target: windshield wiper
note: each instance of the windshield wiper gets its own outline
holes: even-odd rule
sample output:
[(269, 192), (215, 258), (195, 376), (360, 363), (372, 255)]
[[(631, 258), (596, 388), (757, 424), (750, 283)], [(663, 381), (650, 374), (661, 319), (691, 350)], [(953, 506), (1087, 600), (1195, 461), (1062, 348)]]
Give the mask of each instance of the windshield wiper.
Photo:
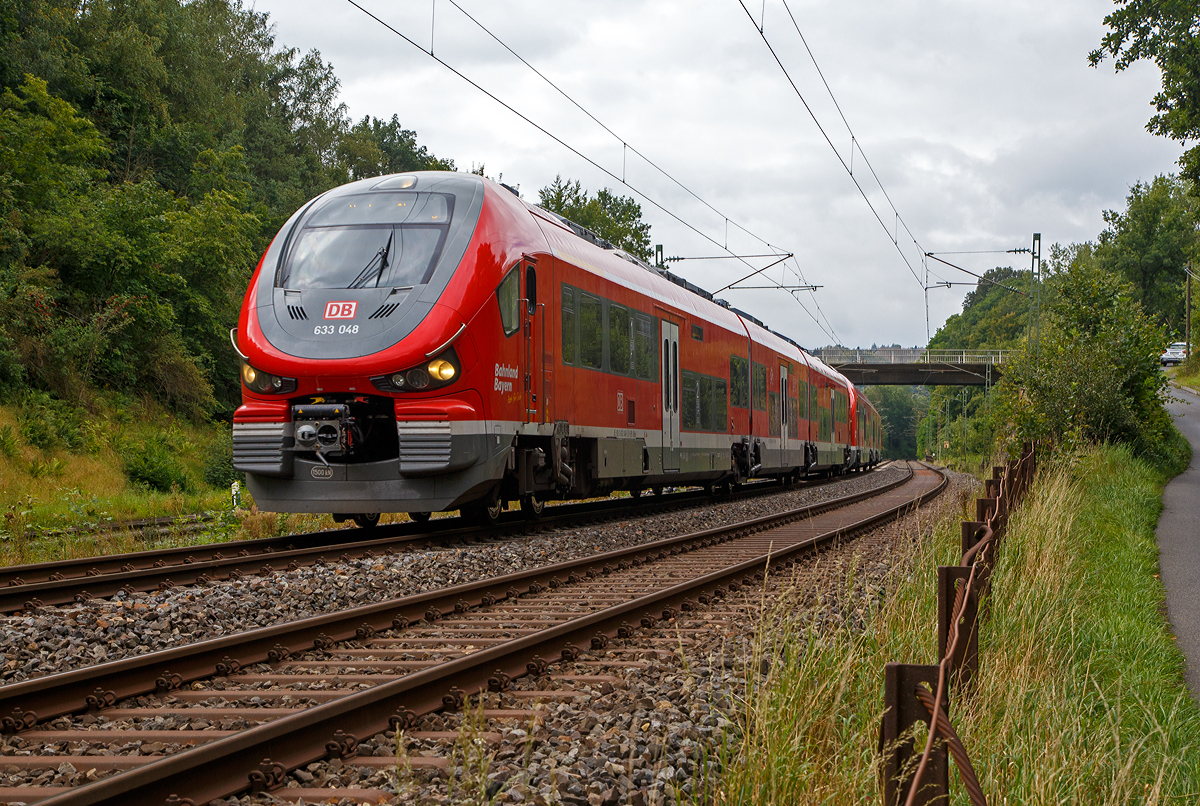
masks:
[(366, 282), (370, 277), (375, 263), (379, 261), (379, 266), (375, 273), (375, 284), (377, 288), (384, 270), (388, 267), (388, 257), (394, 234), (394, 230), (389, 236), (387, 243), (382, 247), (376, 253), (351, 284), (346, 288), (359, 288), (364, 287)]

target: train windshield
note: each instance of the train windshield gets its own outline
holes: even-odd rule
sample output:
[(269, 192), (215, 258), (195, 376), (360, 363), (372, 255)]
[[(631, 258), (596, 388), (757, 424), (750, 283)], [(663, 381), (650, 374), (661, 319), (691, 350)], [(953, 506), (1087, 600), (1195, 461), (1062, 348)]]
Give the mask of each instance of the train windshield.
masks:
[(432, 274), (443, 247), (452, 213), (454, 197), (447, 194), (411, 193), (371, 193), (334, 197), (310, 213), (292, 239), (278, 286), (289, 289), (318, 289), (404, 287), (425, 284)]

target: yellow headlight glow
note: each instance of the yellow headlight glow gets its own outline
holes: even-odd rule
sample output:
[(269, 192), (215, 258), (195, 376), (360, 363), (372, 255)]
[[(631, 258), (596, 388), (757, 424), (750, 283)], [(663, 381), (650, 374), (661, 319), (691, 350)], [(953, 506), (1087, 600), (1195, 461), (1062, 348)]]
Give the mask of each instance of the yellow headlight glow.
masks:
[(242, 363), (242, 373), (243, 379), (246, 385), (253, 388), (258, 374), (256, 370), (248, 364)]
[(455, 367), (449, 362), (443, 359), (436, 359), (428, 365), (428, 373), (435, 379), (441, 381), (449, 381), (455, 376), (456, 372)]

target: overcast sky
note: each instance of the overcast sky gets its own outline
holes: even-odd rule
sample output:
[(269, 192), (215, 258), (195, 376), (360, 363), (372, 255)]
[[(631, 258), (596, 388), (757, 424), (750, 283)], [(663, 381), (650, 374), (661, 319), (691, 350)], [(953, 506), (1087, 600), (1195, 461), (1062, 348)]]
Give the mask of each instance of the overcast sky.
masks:
[[(724, 291), (719, 295), (809, 348), (837, 341), (849, 346), (926, 343), (925, 273), (920, 250), (939, 252), (1027, 247), (1035, 230), (1045, 245), (1093, 240), (1104, 227), (1102, 210), (1123, 208), (1130, 184), (1175, 170), (1180, 144), (1150, 136), (1145, 129), (1160, 76), (1151, 64), (1115, 74), (1110, 63), (1091, 69), (1086, 56), (1102, 37), (1109, 0), (957, 0), (788, 0), (792, 12), (858, 142), (853, 170), (887, 227), (886, 232), (838, 159), (851, 163), (851, 139), (780, 0), (747, 0), (754, 23), (736, 0), (454, 0), (621, 138), (607, 133), (464, 16), (449, 0), (358, 0), (369, 11), (437, 56), (617, 177), (613, 178), (543, 134), (344, 0), (252, 0), (276, 24), (277, 44), (320, 52), (334, 66), (350, 116), (398, 117), (432, 153), (517, 186), (530, 202), (557, 174), (638, 198), (653, 238), (670, 255), (758, 254), (776, 249), (796, 253), (789, 265), (822, 289), (794, 298), (779, 290)], [(751, 271), (733, 259), (676, 263), (674, 270), (712, 291)], [(960, 308), (967, 285), (928, 290), (931, 332)], [(946, 259), (980, 273), (999, 264), (1028, 268), (1027, 255), (948, 255)], [(839, 153), (835, 155), (758, 33), (757, 20)], [(974, 279), (929, 260), (930, 282)], [(865, 153), (902, 220), (900, 226), (862, 159)], [(622, 146), (622, 140), (686, 186), (686, 191)], [(768, 271), (775, 281), (799, 282), (778, 266)], [(751, 258), (754, 269), (771, 261)]]

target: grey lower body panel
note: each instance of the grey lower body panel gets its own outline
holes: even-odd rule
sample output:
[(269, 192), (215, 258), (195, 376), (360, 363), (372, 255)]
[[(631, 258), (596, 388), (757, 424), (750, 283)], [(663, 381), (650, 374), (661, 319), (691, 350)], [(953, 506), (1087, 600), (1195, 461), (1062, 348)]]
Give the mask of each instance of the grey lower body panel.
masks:
[(356, 464), (332, 464), (328, 467), (319, 462), (295, 458), (292, 478), (279, 478), (247, 473), (248, 488), (260, 510), (278, 512), (321, 513), (430, 512), (456, 509), (485, 495), (503, 476), (511, 452), (507, 447), (491, 454), (484, 435), (457, 435), (453, 437), (455, 455), (483, 457), (463, 469), (431, 474), (428, 468), (421, 467), (421, 475), (402, 474), (401, 459)]

